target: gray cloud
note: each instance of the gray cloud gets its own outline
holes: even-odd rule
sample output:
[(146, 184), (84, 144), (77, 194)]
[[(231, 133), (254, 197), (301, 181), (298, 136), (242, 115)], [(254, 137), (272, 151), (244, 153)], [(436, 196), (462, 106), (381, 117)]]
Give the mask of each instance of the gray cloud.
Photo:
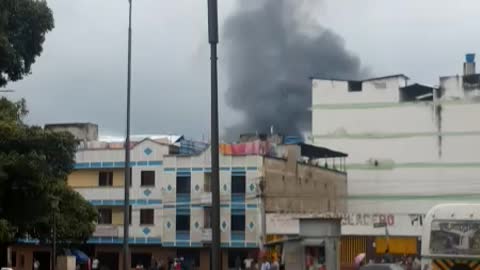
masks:
[(227, 66), (228, 82), (227, 103), (245, 115), (244, 122), (227, 129), (227, 138), (234, 139), (240, 132), (267, 132), (272, 125), (277, 131), (289, 135), (297, 135), (310, 130), (311, 114), (308, 109), (311, 105), (311, 88), (309, 76), (317, 76), (339, 78), (361, 78), (366, 74), (362, 69), (358, 58), (346, 50), (342, 39), (332, 31), (321, 26), (311, 24), (305, 10), (312, 8), (317, 1), (279, 0), (266, 0), (259, 3), (248, 2), (226, 21), (224, 28), (224, 37), (227, 43)]

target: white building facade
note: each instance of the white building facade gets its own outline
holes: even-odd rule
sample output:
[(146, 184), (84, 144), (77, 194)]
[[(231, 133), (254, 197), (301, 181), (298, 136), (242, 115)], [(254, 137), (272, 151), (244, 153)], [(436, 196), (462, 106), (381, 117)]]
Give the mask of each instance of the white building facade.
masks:
[(434, 205), (444, 202), (480, 202), (480, 123), (480, 102), (477, 98), (480, 87), (476, 81), (468, 75), (441, 78), (440, 88), (436, 89), (418, 85), (408, 85), (408, 78), (403, 75), (397, 75), (354, 82), (324, 79), (312, 79), (312, 139), (314, 144), (336, 149), (349, 154), (347, 167), (348, 175), (348, 213), (343, 220), (342, 235), (382, 236), (386, 231), (382, 228), (374, 228), (374, 223), (386, 223), (390, 234), (397, 236), (420, 237), (424, 214)]

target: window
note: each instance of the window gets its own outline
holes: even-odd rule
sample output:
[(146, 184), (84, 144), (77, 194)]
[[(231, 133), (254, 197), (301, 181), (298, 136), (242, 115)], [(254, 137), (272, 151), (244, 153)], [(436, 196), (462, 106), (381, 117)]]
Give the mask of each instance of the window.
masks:
[(141, 186), (155, 186), (155, 171), (141, 171)]
[(177, 176), (176, 181), (177, 194), (190, 194), (191, 192), (191, 180), (189, 176)]
[(99, 179), (98, 177), (99, 182), (98, 186), (112, 186), (113, 184), (113, 172), (111, 171), (100, 171), (99, 174)]
[(232, 194), (244, 194), (246, 190), (246, 177), (244, 176), (232, 176)]
[(151, 258), (152, 260), (152, 254), (150, 253), (132, 253), (131, 256), (131, 268), (136, 268), (138, 264), (139, 265), (142, 265), (144, 269), (146, 269), (150, 268)]
[(190, 216), (186, 215), (177, 215), (176, 218), (176, 230), (179, 231), (190, 231)]
[(362, 90), (362, 81), (348, 81), (348, 91), (351, 92), (361, 92)]
[(112, 209), (108, 208), (102, 208), (98, 209), (99, 216), (98, 219), (98, 224), (112, 224)]
[(154, 209), (141, 209), (140, 212), (140, 224), (143, 225), (153, 225), (154, 223)]
[(205, 207), (204, 210), (204, 228), (209, 228), (207, 229), (211, 228), (211, 207)]
[(204, 192), (211, 192), (211, 173), (205, 173), (204, 176)]
[(231, 230), (234, 231), (245, 231), (245, 215), (231, 215)]

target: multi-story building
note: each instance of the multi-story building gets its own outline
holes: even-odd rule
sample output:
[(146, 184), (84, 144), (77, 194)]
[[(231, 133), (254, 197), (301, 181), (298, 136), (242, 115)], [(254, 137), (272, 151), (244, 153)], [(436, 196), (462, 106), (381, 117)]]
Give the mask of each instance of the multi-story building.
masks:
[(398, 254), (416, 254), (419, 249), (418, 242), (421, 232), (424, 214), (434, 205), (443, 202), (480, 201), (478, 178), (480, 171), (480, 127), (477, 119), (480, 114), (479, 93), (479, 75), (474, 72), (473, 56), (469, 55), (465, 64), (465, 72), (463, 76), (441, 77), (439, 88), (415, 84), (409, 85), (407, 76), (395, 75), (358, 81), (312, 78), (312, 139), (314, 143), (349, 153), (347, 169), (349, 175), (348, 192), (348, 213), (343, 220), (342, 233), (348, 237), (344, 237), (344, 247), (358, 247), (341, 259), (347, 261), (352, 259), (352, 253), (368, 251), (372, 254), (385, 252), (385, 228), (374, 227), (375, 223), (387, 224), (388, 232), (393, 236), (390, 240), (390, 252)]
[[(316, 209), (327, 212), (344, 211), (343, 199), (346, 192), (346, 175), (343, 171), (345, 154), (322, 148), (301, 144), (281, 145), (264, 140), (245, 140), (242, 144), (222, 145), (220, 159), (221, 225), (222, 257), (223, 270), (233, 267), (237, 258), (253, 257), (266, 238), (266, 221), (264, 213), (310, 213)], [(134, 139), (131, 146), (130, 221), (129, 238), (132, 268), (138, 264), (149, 265), (152, 257), (167, 262), (168, 258), (182, 258), (196, 269), (210, 269), (209, 247), (211, 243), (211, 181), (210, 150), (207, 144), (189, 142), (181, 137), (150, 136), (142, 139)], [(68, 184), (98, 209), (99, 216), (96, 230), (82, 251), (98, 258), (102, 264), (110, 269), (122, 269), (122, 261), (124, 185), (124, 153), (123, 142), (99, 141), (96, 137), (95, 125), (66, 125), (46, 126), (54, 130), (67, 130), (73, 133), (80, 142), (74, 171), (68, 176)], [(32, 252), (40, 250), (48, 251), (48, 247), (33, 246), (14, 246), (15, 255), (27, 262), (22, 269), (31, 269)], [(319, 163), (319, 158), (324, 159), (324, 163)]]

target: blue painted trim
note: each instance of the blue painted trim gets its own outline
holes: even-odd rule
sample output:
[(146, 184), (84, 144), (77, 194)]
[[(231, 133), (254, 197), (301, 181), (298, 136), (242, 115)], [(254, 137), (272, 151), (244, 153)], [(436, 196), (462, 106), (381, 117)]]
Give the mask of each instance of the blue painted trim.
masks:
[(202, 209), (205, 207), (203, 205), (197, 204), (192, 204), (191, 207), (193, 209)]
[(208, 167), (204, 168), (204, 172), (209, 173), (211, 173), (211, 168), (206, 168)]
[(245, 194), (231, 194), (231, 202), (234, 203), (240, 203), (244, 204), (245, 202)]
[(188, 177), (191, 177), (191, 172), (186, 172), (178, 171), (177, 169), (177, 177), (186, 177), (184, 178)]
[(90, 168), (100, 168), (102, 167), (102, 163), (100, 162), (93, 162), (91, 163), (90, 164)]
[[(92, 237), (86, 241), (88, 242), (86, 243), (93, 244), (122, 244), (123, 242), (123, 238), (119, 237)], [(151, 237), (153, 238), (145, 237), (136, 237), (134, 238), (129, 238), (129, 243), (132, 244), (145, 244), (158, 245), (162, 243), (161, 238)]]
[(151, 166), (161, 166), (163, 165), (163, 161), (148, 161), (148, 165)]
[(246, 172), (244, 171), (232, 171), (231, 175), (234, 176), (241, 176), (245, 177), (246, 176)]
[(152, 244), (160, 244), (162, 243), (160, 238), (148, 238), (147, 241), (147, 243)]
[(220, 171), (230, 171), (230, 168), (228, 167), (222, 167), (221, 166)]
[(114, 162), (102, 162), (102, 167), (107, 168), (113, 168), (114, 166)]
[(179, 208), (177, 207), (176, 211), (176, 215), (185, 215), (190, 216), (191, 214), (191, 212), (189, 208), (184, 208), (186, 209)]
[(245, 209), (233, 209), (232, 207), (231, 214), (234, 215), (245, 215)]
[[(95, 206), (123, 206), (124, 202), (123, 200), (90, 200), (89, 203)], [(162, 200), (149, 200), (142, 199), (138, 200), (131, 200), (130, 203), (132, 205), (157, 205), (162, 204)]]
[(177, 194), (176, 197), (176, 202), (179, 203), (188, 203), (188, 205), (191, 201), (191, 194), (187, 193), (188, 194)]
[(238, 242), (242, 242), (243, 246), (244, 244), (245, 238), (245, 234), (244, 230), (243, 232), (233, 232), (232, 230), (231, 235), (231, 239), (233, 243), (233, 241)]
[(174, 168), (164, 168), (164, 172), (167, 173), (175, 173), (176, 171), (176, 169)]
[(142, 200), (144, 199), (140, 200), (136, 200), (136, 205), (142, 205), (140, 206), (147, 205), (147, 200)]
[(245, 204), (241, 203), (232, 203), (231, 206), (232, 211), (245, 211)]
[(125, 167), (125, 162), (114, 162), (114, 167), (120, 168)]
[(194, 172), (203, 172), (203, 168), (192, 168), (191, 171)]
[(245, 167), (232, 167), (231, 170), (233, 172), (243, 172), (244, 174), (245, 170)]
[(147, 205), (150, 204), (162, 204), (162, 200), (147, 200)]
[(191, 242), (191, 247), (203, 247), (203, 243), (199, 242)]
[(256, 167), (247, 167), (247, 171), (256, 171), (259, 169)]
[(256, 243), (246, 243), (246, 247), (251, 248), (257, 248), (258, 246), (258, 244)]
[(188, 241), (177, 241), (175, 245), (177, 247), (190, 247), (190, 242)]
[(177, 168), (177, 172), (190, 172), (191, 170), (191, 168)]
[(233, 242), (232, 241), (230, 247), (245, 247), (245, 242), (241, 241), (238, 242), (236, 241)]
[(251, 209), (256, 209), (257, 207), (257, 205), (255, 204), (248, 204), (247, 203), (246, 208)]
[(229, 243), (221, 243), (221, 247), (224, 248), (228, 248), (230, 246)]
[(223, 208), (228, 208), (231, 206), (228, 204), (221, 204), (220, 207)]
[(163, 241), (162, 246), (167, 247), (175, 247), (175, 243), (173, 242), (164, 242)]
[(176, 235), (176, 239), (177, 243), (179, 241), (190, 241), (190, 233), (189, 231), (183, 232), (178, 232), (177, 230)]
[(82, 169), (89, 168), (90, 164), (88, 163), (76, 163), (74, 166), (75, 169)]
[[(74, 165), (74, 169), (100, 169), (104, 168), (107, 169), (118, 168), (122, 168), (125, 166), (125, 162), (118, 161), (116, 162), (111, 162), (107, 161), (105, 162), (87, 162), (77, 163)], [(163, 165), (163, 161), (131, 161), (130, 164), (131, 167), (140, 166), (161, 166)]]

